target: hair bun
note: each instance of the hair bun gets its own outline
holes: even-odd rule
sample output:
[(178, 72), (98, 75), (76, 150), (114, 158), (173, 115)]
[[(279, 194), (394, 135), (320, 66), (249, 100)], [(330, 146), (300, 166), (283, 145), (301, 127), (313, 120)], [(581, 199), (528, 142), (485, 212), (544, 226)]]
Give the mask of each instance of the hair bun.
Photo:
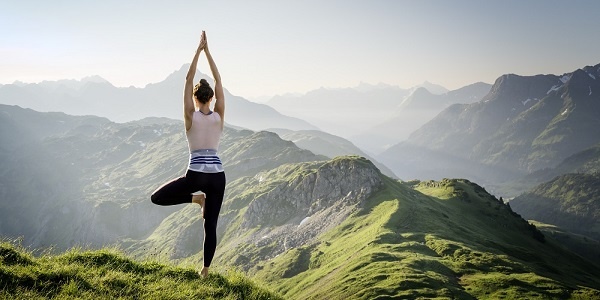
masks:
[(201, 103), (205, 103), (209, 102), (212, 97), (214, 96), (214, 92), (206, 79), (201, 79), (199, 83), (194, 86), (193, 93), (194, 97)]

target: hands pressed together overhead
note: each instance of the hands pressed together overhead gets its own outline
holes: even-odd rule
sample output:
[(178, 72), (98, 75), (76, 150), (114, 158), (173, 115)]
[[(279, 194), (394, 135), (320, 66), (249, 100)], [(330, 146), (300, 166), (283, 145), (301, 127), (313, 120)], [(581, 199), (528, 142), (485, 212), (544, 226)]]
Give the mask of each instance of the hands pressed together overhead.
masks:
[(199, 46), (199, 50), (205, 50), (207, 47), (207, 40), (205, 31), (202, 31), (201, 38)]

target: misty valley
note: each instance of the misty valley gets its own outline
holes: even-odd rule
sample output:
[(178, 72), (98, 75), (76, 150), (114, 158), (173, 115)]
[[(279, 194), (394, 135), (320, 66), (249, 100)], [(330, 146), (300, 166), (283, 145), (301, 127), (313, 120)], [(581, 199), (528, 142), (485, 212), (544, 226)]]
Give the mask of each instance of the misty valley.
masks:
[[(408, 89), (383, 84), (341, 89), (318, 89), (302, 95), (278, 95), (261, 105), (225, 91), (228, 112), (219, 150), (227, 178), (226, 194), (219, 218), (217, 251), (213, 263), (218, 273), (202, 287), (217, 297), (260, 299), (405, 299), (426, 298), (461, 299), (600, 299), (600, 73), (600, 63), (560, 75), (502, 75), (492, 85), (480, 82), (452, 91), (430, 83)], [(19, 83), (0, 85), (0, 265), (0, 297), (9, 298), (15, 291), (52, 297), (52, 286), (31, 282), (59, 282), (74, 293), (109, 293), (111, 298), (126, 297), (144, 285), (125, 288), (109, 276), (112, 268), (131, 282), (158, 282), (163, 277), (192, 291), (197, 275), (191, 270), (201, 265), (203, 238), (201, 210), (197, 204), (159, 207), (150, 202), (150, 194), (163, 183), (186, 172), (189, 154), (181, 114), (181, 86), (189, 64), (160, 81), (142, 88), (120, 88), (99, 77), (28, 84)], [(359, 104), (368, 98), (370, 110)], [(196, 78), (211, 78), (198, 72)]]

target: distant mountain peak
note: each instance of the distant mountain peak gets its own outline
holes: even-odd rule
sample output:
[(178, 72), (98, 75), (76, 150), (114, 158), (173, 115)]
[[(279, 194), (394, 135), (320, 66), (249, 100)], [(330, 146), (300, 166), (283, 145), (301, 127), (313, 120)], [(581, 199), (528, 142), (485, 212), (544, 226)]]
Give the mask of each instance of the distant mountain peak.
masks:
[(430, 93), (440, 95), (448, 92), (450, 91), (446, 88), (440, 85), (432, 83), (428, 81), (426, 81), (422, 83), (413, 87), (411, 90), (415, 90), (419, 88), (423, 88), (427, 89)]
[(530, 102), (527, 100), (539, 100), (552, 95), (558, 95), (562, 98), (569, 94), (576, 92), (579, 96), (592, 96), (594, 88), (600, 83), (600, 64), (595, 66), (590, 66), (560, 75), (546, 74), (542, 74), (530, 76), (522, 76), (514, 74), (505, 74), (499, 77), (494, 84), (489, 94), (484, 97), (483, 102), (495, 101), (512, 102), (516, 103), (521, 102)]
[[(191, 64), (189, 63), (185, 63), (178, 69), (174, 71), (170, 74), (161, 82), (148, 84), (147, 86), (150, 86), (165, 83), (172, 84), (179, 83), (183, 84)], [(194, 82), (198, 82), (202, 79), (206, 79), (212, 86), (213, 82), (211, 77), (206, 74), (201, 72), (197, 68), (194, 78)]]
[(177, 72), (187, 72), (189, 69), (191, 65), (191, 63), (184, 63), (179, 69)]
[(587, 73), (589, 77), (595, 80), (600, 80), (600, 64), (598, 64), (594, 66), (587, 66), (583, 68), (583, 71)]
[(98, 75), (91, 75), (93, 76), (88, 76), (81, 79), (81, 82), (86, 82), (103, 83), (110, 83), (109, 81)]
[(412, 91), (411, 95), (424, 95), (429, 96), (427, 95), (431, 95), (435, 94), (433, 93), (426, 88), (421, 86), (422, 87), (418, 87), (413, 91)]
[(497, 78), (490, 91), (483, 99), (484, 102), (494, 102), (498, 101), (505, 102), (519, 102), (526, 101), (526, 99), (541, 99), (553, 91), (558, 89), (565, 83), (559, 79), (566, 81), (570, 78), (564, 76), (560, 77), (555, 75), (545, 75), (523, 76), (510, 73), (509, 74), (505, 74)]

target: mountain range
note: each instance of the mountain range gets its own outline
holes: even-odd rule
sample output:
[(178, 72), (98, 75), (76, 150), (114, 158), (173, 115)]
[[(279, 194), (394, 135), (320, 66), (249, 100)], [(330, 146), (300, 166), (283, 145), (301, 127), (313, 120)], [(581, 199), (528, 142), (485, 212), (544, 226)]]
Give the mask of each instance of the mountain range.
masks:
[(294, 142), (298, 147), (309, 150), (314, 153), (326, 156), (330, 158), (347, 155), (358, 155), (366, 158), (373, 162), (381, 171), (384, 174), (393, 178), (398, 178), (389, 168), (380, 163), (349, 141), (343, 138), (317, 130), (300, 130), (296, 131), (284, 129), (269, 129), (269, 130), (278, 134), (282, 139)]
[(456, 103), (472, 103), (478, 101), (489, 92), (491, 85), (482, 82), (478, 82), (453, 91), (447, 91), (441, 94), (436, 94), (431, 92), (425, 87), (419, 87), (415, 89), (404, 98), (396, 108), (389, 108), (394, 114), (386, 119), (384, 119), (369, 128), (361, 131), (351, 139), (364, 149), (370, 149), (379, 154), (394, 144), (407, 139), (411, 133), (418, 129), (425, 123), (433, 118), (445, 108)]
[(363, 83), (354, 88), (333, 89), (322, 88), (299, 95), (280, 95), (273, 97), (266, 103), (282, 113), (302, 119), (316, 125), (323, 131), (346, 138), (361, 148), (371, 153), (380, 153), (386, 148), (407, 138), (410, 133), (418, 128), (450, 104), (457, 103), (470, 103), (480, 100), (489, 90), (489, 84), (479, 83), (468, 86), (455, 91), (449, 91), (441, 86), (426, 82), (409, 90), (390, 85), (370, 85)]
[(510, 74), (499, 77), (490, 91), (481, 101), (469, 104), (453, 104), (410, 135), (408, 139), (390, 148), (375, 158), (387, 165), (401, 178), (439, 178), (451, 176), (470, 178), (483, 183), (508, 180), (542, 169), (556, 166), (567, 157), (597, 144), (600, 140), (597, 130), (600, 125), (600, 65), (582, 68), (560, 76), (552, 75), (521, 76)]
[[(228, 111), (227, 122), (234, 128), (245, 128), (253, 130), (278, 129), (297, 130), (319, 130), (346, 138), (368, 153), (379, 153), (389, 146), (401, 141), (444, 108), (453, 103), (470, 103), (479, 99), (488, 91), (489, 85), (480, 82), (455, 91), (449, 91), (441, 86), (426, 82), (409, 90), (385, 84), (373, 85), (362, 83), (355, 88), (339, 89), (322, 88), (302, 95), (288, 95), (275, 96), (265, 104), (254, 103), (231, 93), (225, 88)], [(0, 86), (0, 103), (34, 109), (38, 111), (59, 111), (74, 115), (92, 115), (104, 117), (117, 122), (125, 122), (153, 117), (181, 118), (181, 87), (190, 64), (186, 64), (160, 82), (149, 84), (142, 88), (130, 87), (126, 88), (116, 87), (99, 76), (91, 76), (78, 80), (61, 80), (27, 84), (20, 82)], [(208, 75), (197, 72), (195, 78), (205, 78), (212, 83)]]
[[(52, 111), (63, 112), (74, 115), (93, 115), (105, 117), (117, 122), (125, 122), (142, 119), (148, 117), (166, 117), (174, 119), (181, 119), (182, 93), (185, 77), (189, 68), (187, 63), (160, 82), (147, 85), (143, 88), (130, 87), (126, 88), (115, 87), (107, 81), (98, 76), (85, 77), (81, 81), (73, 80), (45, 81), (38, 83), (26, 84), (18, 82), (12, 84), (0, 85), (0, 104), (16, 105), (41, 111)], [(255, 103), (234, 95), (225, 88), (225, 96), (227, 100), (228, 118), (233, 125), (254, 130), (260, 130), (268, 128), (311, 129), (318, 128), (302, 120), (282, 115), (267, 105)], [(209, 76), (196, 71), (195, 79), (205, 78), (213, 85)]]

